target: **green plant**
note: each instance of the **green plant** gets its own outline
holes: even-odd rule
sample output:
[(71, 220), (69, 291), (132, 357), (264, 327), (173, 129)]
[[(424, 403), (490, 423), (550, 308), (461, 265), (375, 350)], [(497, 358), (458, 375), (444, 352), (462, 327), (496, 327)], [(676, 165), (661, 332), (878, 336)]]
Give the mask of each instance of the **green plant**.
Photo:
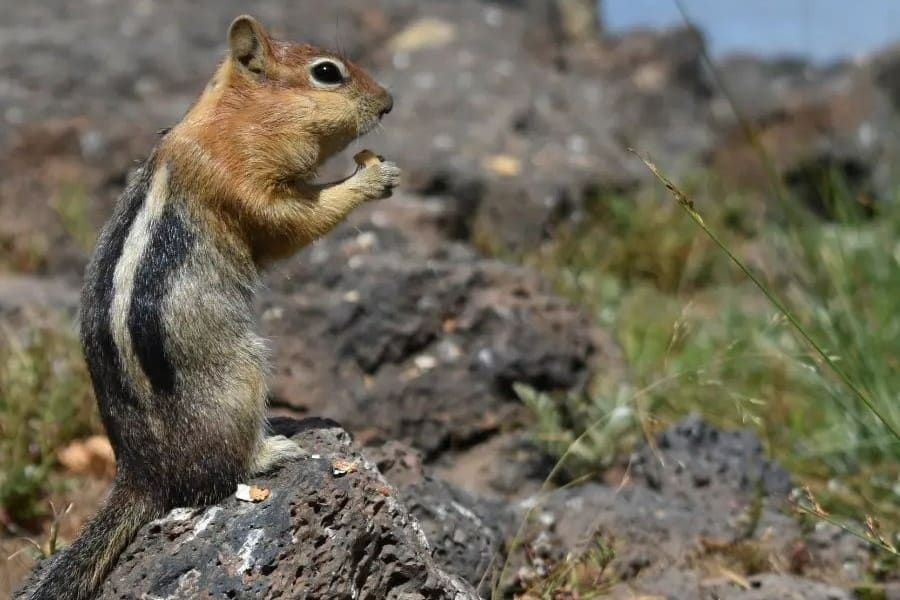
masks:
[(539, 544), (525, 546), (526, 565), (520, 578), (521, 590), (515, 595), (522, 600), (588, 600), (605, 597), (615, 579), (609, 567), (616, 555), (613, 545), (599, 533), (595, 532), (586, 547), (570, 553), (559, 559), (554, 559), (550, 556), (545, 556)]
[[(900, 326), (900, 219), (896, 213), (889, 213), (863, 229), (856, 208), (839, 190), (846, 190), (833, 181), (822, 194), (842, 218), (840, 228), (828, 225), (803, 229), (791, 237), (800, 269), (793, 268), (783, 296), (793, 297), (797, 311), (792, 310), (772, 287), (762, 282), (705, 223), (688, 197), (659, 172), (653, 164), (645, 160), (647, 165), (706, 234), (751, 281), (791, 326), (791, 331), (812, 349), (802, 364), (817, 374), (815, 381), (829, 401), (823, 405), (821, 426), (805, 449), (815, 460), (824, 461), (840, 474), (850, 474), (862, 465), (885, 466), (893, 471), (900, 459), (900, 383), (895, 352)], [(899, 478), (895, 472), (891, 488), (883, 491), (896, 500)]]
[[(604, 465), (643, 430), (647, 433), (692, 411), (725, 426), (752, 425), (761, 433), (773, 454), (815, 488), (824, 506), (843, 515), (876, 514), (886, 523), (900, 522), (900, 445), (895, 434), (900, 422), (900, 372), (896, 350), (900, 327), (900, 205), (884, 204), (874, 218), (866, 215), (836, 176), (824, 179), (822, 194), (834, 219), (827, 222), (802, 209), (790, 211), (790, 219), (768, 213), (760, 199), (727, 192), (711, 178), (694, 178), (689, 184), (703, 208), (699, 212), (685, 194), (666, 206), (652, 193), (597, 198), (589, 218), (530, 259), (554, 280), (559, 290), (588, 308), (613, 335), (622, 360), (598, 373), (591, 391), (574, 398), (521, 395), (537, 416), (536, 435), (559, 457), (579, 435), (588, 432), (578, 446), (568, 451), (568, 468), (576, 475)], [(614, 415), (619, 425), (612, 436), (609, 423)], [(697, 235), (698, 223), (714, 236)], [(685, 218), (684, 208), (697, 220)]]
[(77, 341), (63, 329), (52, 325), (42, 325), (14, 332), (10, 326), (1, 327), (2, 338), (0, 348), (0, 508), (8, 521), (27, 527), (33, 526), (47, 515), (45, 506), (41, 501), (48, 492), (49, 478), (56, 461), (56, 450), (71, 440), (87, 435), (99, 429), (89, 378)]

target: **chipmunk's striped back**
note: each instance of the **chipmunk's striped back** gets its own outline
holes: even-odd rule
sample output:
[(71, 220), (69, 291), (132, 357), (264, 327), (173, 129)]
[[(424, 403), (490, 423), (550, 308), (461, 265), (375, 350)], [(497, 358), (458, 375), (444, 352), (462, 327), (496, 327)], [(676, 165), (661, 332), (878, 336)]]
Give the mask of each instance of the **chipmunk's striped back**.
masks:
[[(178, 190), (184, 189), (170, 166), (156, 151), (134, 176), (101, 234), (86, 274), (82, 297), (81, 335), (103, 422), (117, 456), (117, 476), (108, 500), (75, 543), (46, 568), (29, 598), (88, 598), (141, 524), (175, 506), (205, 504), (230, 492), (254, 467), (265, 437), (264, 422), (266, 360), (264, 347), (255, 332), (250, 293), (257, 274), (247, 251), (236, 251), (228, 239), (216, 235), (204, 220), (202, 207)], [(230, 419), (224, 428), (218, 417)]]
[[(83, 291), (82, 338), (101, 413), (116, 454), (120, 477), (138, 476), (153, 479), (155, 500), (161, 506), (209, 500), (229, 491), (251, 465), (251, 449), (261, 442), (262, 428), (259, 421), (264, 404), (266, 363), (264, 346), (256, 334), (249, 292), (256, 282), (256, 269), (247, 255), (230, 248), (228, 239), (217, 235), (203, 215), (204, 208), (185, 194), (177, 172), (158, 153), (141, 168), (122, 198), (114, 216), (100, 236)], [(241, 449), (225, 453), (218, 446), (217, 424), (208, 417), (225, 404), (254, 425), (240, 428), (232, 444)], [(184, 451), (191, 451), (203, 468), (184, 469)]]

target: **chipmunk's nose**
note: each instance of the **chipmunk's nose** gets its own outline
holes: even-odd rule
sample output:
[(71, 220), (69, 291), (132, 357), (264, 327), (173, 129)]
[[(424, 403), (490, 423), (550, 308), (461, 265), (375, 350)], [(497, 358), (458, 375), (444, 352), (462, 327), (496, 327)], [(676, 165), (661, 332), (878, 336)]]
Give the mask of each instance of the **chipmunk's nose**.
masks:
[(385, 92), (386, 96), (384, 105), (381, 111), (380, 110), (379, 116), (383, 116), (391, 112), (393, 105), (393, 97), (389, 92)]

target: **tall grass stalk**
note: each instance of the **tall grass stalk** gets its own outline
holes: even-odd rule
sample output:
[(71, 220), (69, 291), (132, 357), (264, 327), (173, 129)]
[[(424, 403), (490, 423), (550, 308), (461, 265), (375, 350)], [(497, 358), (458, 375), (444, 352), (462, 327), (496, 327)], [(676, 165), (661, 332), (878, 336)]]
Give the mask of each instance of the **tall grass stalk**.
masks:
[(791, 324), (795, 331), (813, 350), (828, 367), (886, 428), (900, 443), (900, 432), (895, 426), (849, 376), (808, 332), (791, 311), (787, 307), (730, 249), (706, 223), (694, 207), (694, 203), (647, 158), (640, 155), (633, 149), (628, 150), (640, 158), (657, 179), (663, 184), (677, 202), (712, 241), (747, 277), (785, 319)]

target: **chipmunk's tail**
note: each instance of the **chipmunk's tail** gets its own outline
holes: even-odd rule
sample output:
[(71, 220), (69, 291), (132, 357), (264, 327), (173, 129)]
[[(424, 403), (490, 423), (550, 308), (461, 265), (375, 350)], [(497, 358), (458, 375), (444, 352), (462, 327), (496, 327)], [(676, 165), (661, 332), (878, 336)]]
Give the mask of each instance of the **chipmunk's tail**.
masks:
[(83, 529), (72, 545), (47, 560), (48, 564), (43, 568), (33, 583), (22, 590), (18, 596), (19, 600), (87, 600), (93, 597), (121, 553), (131, 541), (141, 526), (161, 513), (150, 499), (124, 482), (117, 479), (105, 503)]

